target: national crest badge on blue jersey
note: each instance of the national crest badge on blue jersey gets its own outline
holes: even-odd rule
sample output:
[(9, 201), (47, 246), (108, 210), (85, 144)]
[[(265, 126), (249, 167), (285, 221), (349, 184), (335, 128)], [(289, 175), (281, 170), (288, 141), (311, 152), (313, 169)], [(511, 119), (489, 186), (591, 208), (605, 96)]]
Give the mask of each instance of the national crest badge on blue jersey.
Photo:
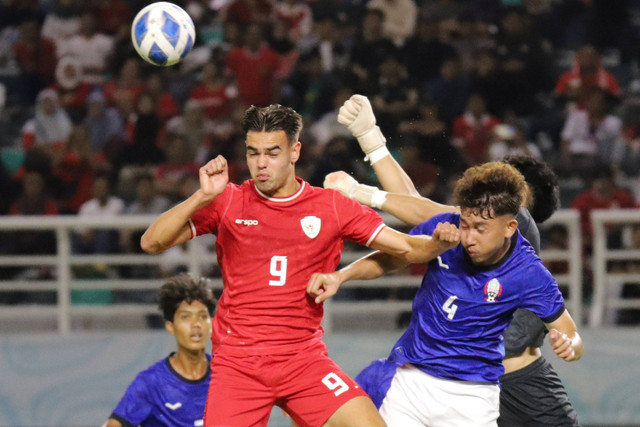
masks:
[(319, 233), (321, 226), (321, 221), (319, 217), (313, 216), (307, 216), (300, 220), (303, 232), (311, 239), (316, 238)]
[(502, 286), (498, 280), (494, 278), (485, 284), (484, 289), (484, 297), (485, 301), (490, 302), (495, 302), (500, 296), (503, 290)]

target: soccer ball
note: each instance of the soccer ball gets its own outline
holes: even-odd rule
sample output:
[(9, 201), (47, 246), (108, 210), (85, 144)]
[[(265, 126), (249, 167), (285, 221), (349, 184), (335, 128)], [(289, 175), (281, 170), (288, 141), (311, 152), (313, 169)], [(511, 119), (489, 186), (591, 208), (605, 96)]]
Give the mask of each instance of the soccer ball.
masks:
[(145, 61), (158, 66), (169, 66), (177, 63), (189, 53), (193, 46), (195, 39), (195, 30), (193, 22), (188, 13), (175, 4), (167, 2), (157, 2), (149, 5), (140, 10), (133, 20), (131, 31), (132, 42), (137, 52)]

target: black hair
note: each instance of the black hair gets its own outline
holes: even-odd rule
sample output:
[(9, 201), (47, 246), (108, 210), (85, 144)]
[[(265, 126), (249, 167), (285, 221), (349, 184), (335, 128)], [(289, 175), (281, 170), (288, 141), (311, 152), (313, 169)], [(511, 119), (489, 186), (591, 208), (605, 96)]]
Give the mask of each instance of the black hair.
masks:
[(186, 273), (182, 273), (169, 279), (160, 289), (158, 304), (159, 309), (162, 311), (164, 320), (173, 322), (175, 314), (178, 308), (183, 301), (190, 303), (198, 301), (205, 305), (210, 315), (213, 315), (217, 302), (209, 286), (209, 280), (202, 277), (196, 277)]
[(303, 126), (303, 121), (301, 116), (296, 111), (289, 107), (285, 107), (279, 104), (273, 104), (266, 107), (257, 107), (252, 105), (245, 113), (242, 122), (242, 128), (245, 135), (250, 131), (267, 132), (284, 131), (290, 144), (297, 142)]
[(523, 175), (531, 193), (531, 204), (527, 207), (536, 223), (543, 223), (560, 207), (559, 186), (558, 177), (554, 171), (544, 162), (529, 156), (510, 156), (503, 159), (504, 162), (513, 166)]

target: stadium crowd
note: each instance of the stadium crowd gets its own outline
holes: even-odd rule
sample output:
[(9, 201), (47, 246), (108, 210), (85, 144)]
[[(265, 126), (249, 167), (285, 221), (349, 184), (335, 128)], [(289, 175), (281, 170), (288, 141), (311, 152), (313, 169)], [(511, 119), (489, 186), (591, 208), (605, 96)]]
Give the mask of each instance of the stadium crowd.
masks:
[[(305, 118), (298, 175), (320, 187), (327, 172), (347, 170), (359, 181), (376, 183), (349, 131), (336, 121), (338, 109), (354, 92), (369, 96), (388, 146), (424, 196), (447, 204), (453, 180), (467, 167), (521, 153), (546, 160), (561, 178), (562, 207), (594, 208), (636, 207), (640, 186), (640, 2), (632, 0), (256, 0), (176, 0), (193, 18), (197, 34), (196, 47), (179, 65), (162, 68), (145, 63), (134, 50), (130, 37), (131, 18), (150, 0), (6, 0), (0, 4), (0, 186), (0, 215), (73, 215), (158, 214), (195, 191), (199, 166), (221, 153), (230, 161), (230, 180), (238, 183), (248, 178), (239, 123), (247, 106), (279, 103), (294, 108)], [(77, 253), (139, 252), (139, 234), (106, 231), (78, 233), (72, 245)], [(52, 235), (20, 232), (13, 241), (0, 243), (2, 253), (48, 253), (54, 250)], [(175, 274), (175, 270), (131, 268), (108, 273), (141, 277)], [(3, 269), (4, 278), (21, 274), (47, 278), (49, 269)], [(107, 272), (80, 271), (76, 274), (99, 275)], [(620, 237), (618, 245), (633, 244)]]

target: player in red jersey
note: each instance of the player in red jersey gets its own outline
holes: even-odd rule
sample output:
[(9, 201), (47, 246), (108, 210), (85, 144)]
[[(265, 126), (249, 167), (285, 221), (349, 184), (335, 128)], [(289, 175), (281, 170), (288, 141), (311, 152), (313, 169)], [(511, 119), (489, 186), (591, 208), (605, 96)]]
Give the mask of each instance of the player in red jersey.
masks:
[(246, 111), (242, 124), (246, 139), (246, 158), (252, 178), (238, 186), (228, 182), (227, 161), (220, 155), (200, 169), (200, 189), (182, 203), (161, 215), (147, 230), (141, 240), (142, 249), (151, 253), (157, 253), (202, 234), (216, 234), (216, 249), (225, 287), (213, 322), (212, 375), (205, 415), (205, 426), (266, 426), (273, 404), (282, 407), (299, 426), (384, 426), (370, 398), (328, 357), (325, 345), (321, 340), (323, 307), (306, 295), (306, 287), (313, 273), (334, 271), (339, 262), (344, 238), (388, 253), (410, 262), (426, 262), (458, 243), (459, 235), (457, 228), (447, 223), (440, 224), (431, 238), (409, 236), (386, 227), (377, 213), (342, 195), (337, 191), (313, 187), (294, 175), (302, 144), (298, 140), (302, 126), (301, 116), (290, 108), (272, 105), (264, 108), (251, 107)]

